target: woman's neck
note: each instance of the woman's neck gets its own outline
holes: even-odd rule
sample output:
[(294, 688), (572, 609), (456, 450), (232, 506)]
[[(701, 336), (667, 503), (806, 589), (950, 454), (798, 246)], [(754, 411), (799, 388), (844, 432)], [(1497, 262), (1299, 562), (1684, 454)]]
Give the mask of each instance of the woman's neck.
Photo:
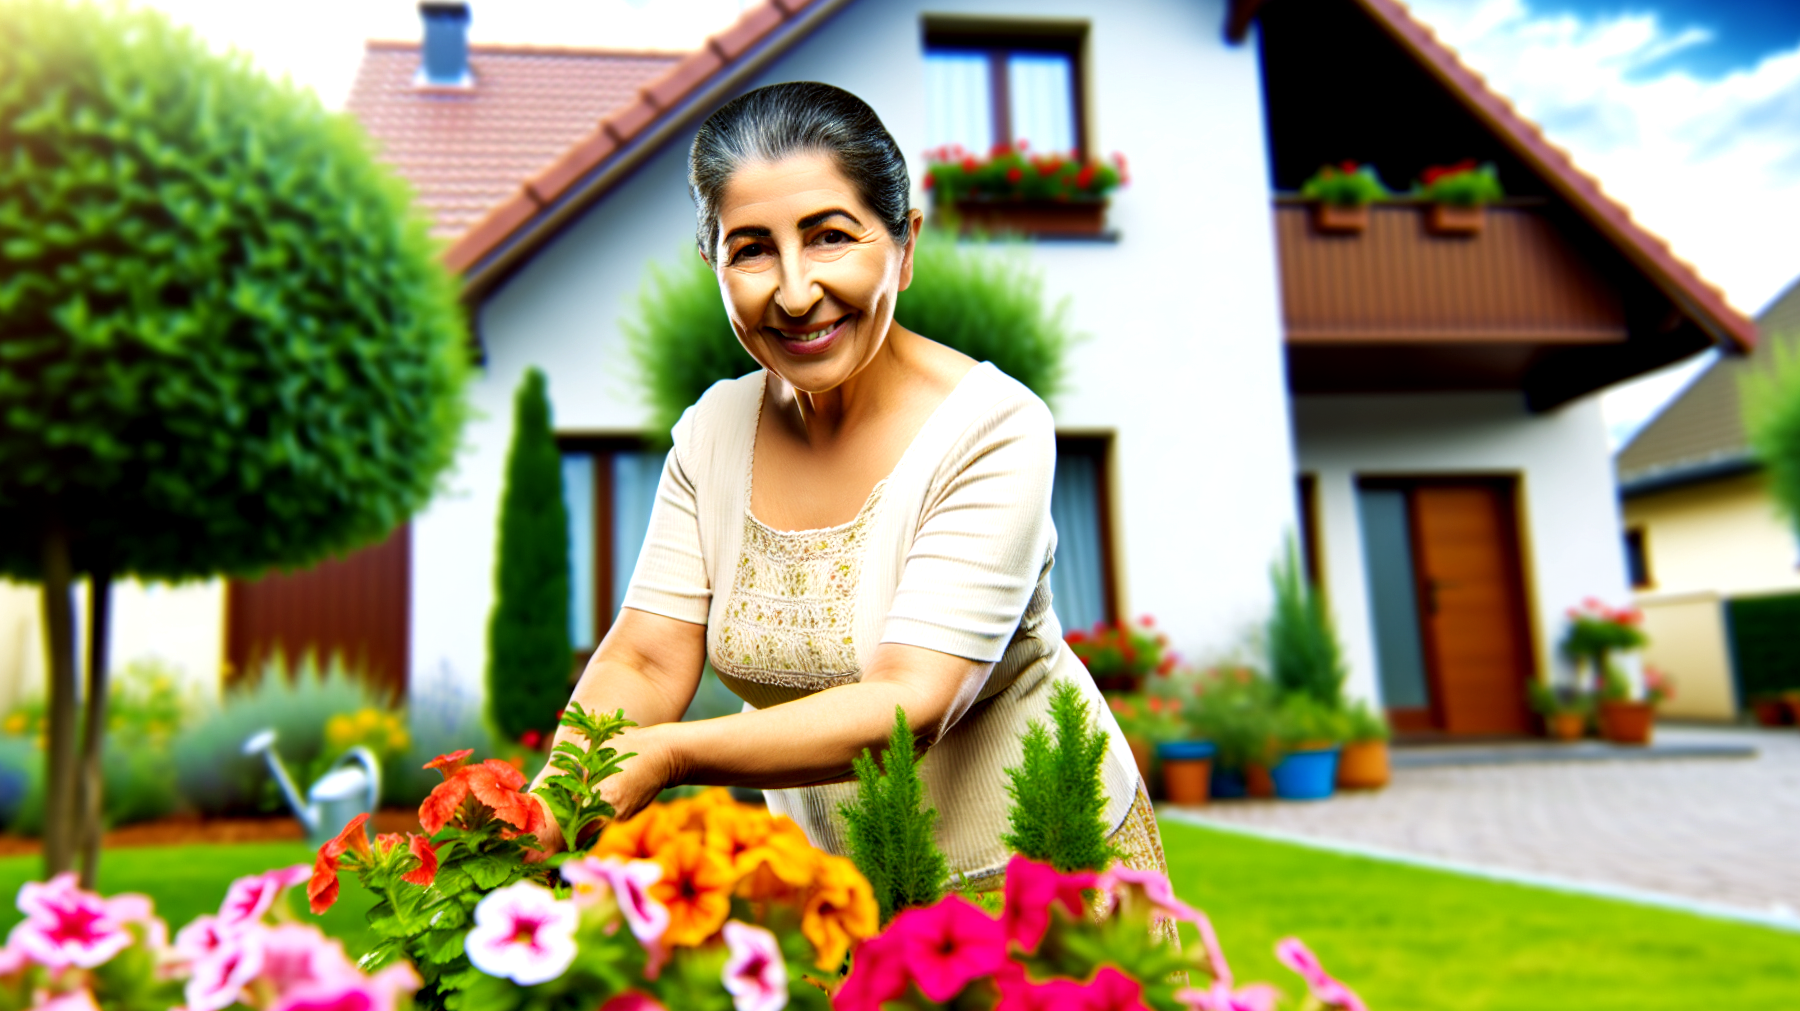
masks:
[(911, 364), (911, 342), (918, 338), (896, 322), (891, 324), (888, 333), (870, 360), (842, 383), (831, 389), (814, 393), (800, 391), (777, 376), (777, 403), (799, 437), (809, 445), (820, 447), (834, 442), (865, 419), (881, 414), (891, 398), (904, 388), (904, 378)]

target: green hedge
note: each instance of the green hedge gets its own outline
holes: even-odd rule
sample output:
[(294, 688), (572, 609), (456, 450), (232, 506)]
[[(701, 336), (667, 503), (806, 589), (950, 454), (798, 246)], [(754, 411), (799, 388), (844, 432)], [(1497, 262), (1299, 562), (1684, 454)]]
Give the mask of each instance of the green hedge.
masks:
[(1800, 688), (1800, 593), (1740, 598), (1729, 600), (1727, 607), (1733, 662), (1740, 701), (1746, 703), (1762, 694)]

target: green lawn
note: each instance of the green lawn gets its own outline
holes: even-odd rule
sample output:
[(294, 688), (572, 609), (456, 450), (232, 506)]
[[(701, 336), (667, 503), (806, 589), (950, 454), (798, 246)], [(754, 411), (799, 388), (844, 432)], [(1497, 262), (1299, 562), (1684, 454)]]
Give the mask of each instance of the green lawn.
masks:
[(1297, 996), (1298, 980), (1273, 959), (1273, 942), (1292, 933), (1304, 939), (1334, 974), (1357, 990), (1375, 1011), (1689, 1011), (1700, 1008), (1783, 1011), (1800, 1007), (1800, 934), (1321, 851), (1165, 821), (1163, 837), (1177, 892), (1211, 916), (1239, 979), (1269, 981)]
[[(1270, 981), (1297, 997), (1298, 981), (1272, 958), (1273, 942), (1291, 933), (1304, 937), (1334, 973), (1359, 990), (1375, 1011), (1691, 1011), (1698, 1008), (1783, 1011), (1800, 1006), (1800, 934), (1314, 850), (1165, 821), (1164, 839), (1178, 893), (1212, 915), (1239, 978)], [(113, 850), (102, 859), (101, 890), (148, 892), (174, 927), (215, 908), (231, 878), (286, 864), (310, 862), (313, 851), (300, 843)], [(360, 951), (366, 897), (346, 874), (343, 898), (323, 925)], [(36, 857), (0, 859), (0, 894), (11, 895), (41, 867)], [(0, 929), (8, 929), (19, 917), (8, 902), (0, 911)], [(296, 912), (308, 918), (299, 889), (293, 895)]]

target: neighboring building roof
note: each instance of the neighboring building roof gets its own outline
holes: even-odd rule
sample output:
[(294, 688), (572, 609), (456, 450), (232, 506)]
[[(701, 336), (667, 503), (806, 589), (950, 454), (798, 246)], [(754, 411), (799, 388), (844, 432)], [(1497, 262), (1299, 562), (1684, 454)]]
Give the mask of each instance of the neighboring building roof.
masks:
[(414, 83), (420, 60), (419, 43), (370, 41), (346, 106), (381, 147), (382, 157), (416, 188), (419, 202), (434, 218), (433, 234), (454, 241), (534, 175), (591, 132), (602, 116), (635, 100), (639, 87), (660, 76), (687, 54), (527, 46), (472, 45), (469, 52), (474, 88), (419, 87)]
[[(1771, 353), (1765, 350), (1751, 357), (1722, 357), (1711, 364), (1632, 438), (1614, 459), (1621, 495), (1630, 496), (1748, 471), (1755, 468), (1741, 414), (1740, 383), (1749, 370), (1765, 367)], [(1773, 339), (1769, 345), (1800, 346), (1800, 280), (1758, 316), (1758, 330)]]

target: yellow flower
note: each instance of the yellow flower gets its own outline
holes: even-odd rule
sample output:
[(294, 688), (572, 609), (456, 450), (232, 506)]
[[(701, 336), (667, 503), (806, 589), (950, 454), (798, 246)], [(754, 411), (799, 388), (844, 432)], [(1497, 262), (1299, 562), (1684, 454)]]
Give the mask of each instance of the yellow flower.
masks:
[(852, 942), (873, 937), (879, 928), (878, 910), (870, 885), (849, 859), (831, 855), (821, 855), (819, 873), (805, 903), (801, 927), (802, 934), (813, 944), (818, 956), (815, 965), (822, 970), (831, 971), (840, 968)]
[(680, 833), (680, 827), (671, 816), (671, 805), (653, 804), (629, 820), (612, 822), (604, 828), (590, 851), (597, 856), (616, 855), (626, 860), (643, 859), (656, 860), (661, 851), (671, 844)]
[(4, 731), (9, 734), (21, 734), (27, 729), (29, 721), (24, 713), (14, 713), (6, 717), (4, 724)]
[(663, 877), (648, 890), (669, 912), (670, 920), (662, 940), (669, 945), (694, 946), (701, 944), (722, 927), (730, 911), (731, 893), (736, 880), (729, 863), (723, 855), (705, 845), (697, 833), (681, 833), (655, 857), (663, 868)]
[(740, 876), (739, 893), (750, 900), (785, 899), (812, 885), (820, 869), (821, 853), (812, 847), (801, 829), (786, 817), (772, 817), (768, 835), (739, 854), (734, 862)]

